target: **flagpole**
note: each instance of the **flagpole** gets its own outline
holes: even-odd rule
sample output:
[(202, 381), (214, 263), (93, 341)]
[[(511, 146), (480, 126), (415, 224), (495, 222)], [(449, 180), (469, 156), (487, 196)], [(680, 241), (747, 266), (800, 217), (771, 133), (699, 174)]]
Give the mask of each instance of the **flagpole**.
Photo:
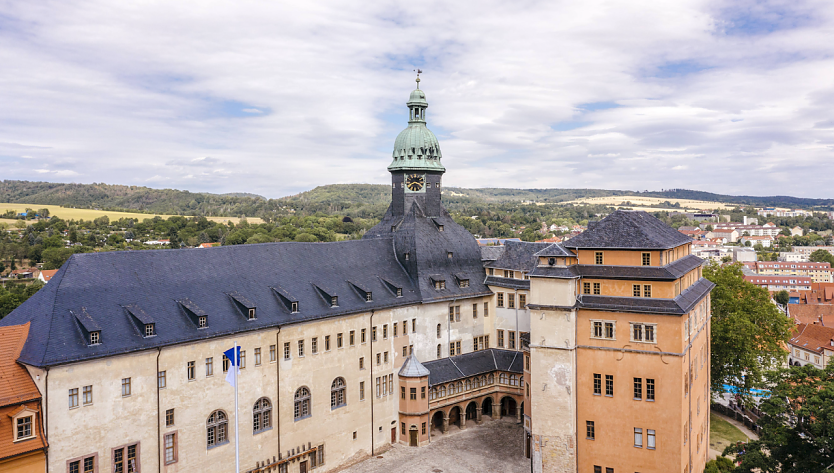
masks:
[(235, 358), (234, 362), (235, 392), (235, 462), (236, 466), (235, 473), (239, 473), (240, 469), (239, 450), (239, 424), (238, 419), (239, 415), (238, 402), (238, 380), (240, 357), (236, 340), (234, 343), (234, 354)]

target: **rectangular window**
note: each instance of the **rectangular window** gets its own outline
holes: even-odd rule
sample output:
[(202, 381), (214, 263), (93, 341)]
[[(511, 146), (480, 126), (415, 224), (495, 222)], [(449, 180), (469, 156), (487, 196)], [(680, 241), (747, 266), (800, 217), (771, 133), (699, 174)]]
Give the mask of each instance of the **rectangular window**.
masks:
[(426, 387), (424, 386), (422, 387), (421, 388), (421, 399), (425, 399), (426, 397)]
[(508, 348), (513, 349), (517, 348), (516, 347), (515, 339), (516, 333), (512, 331), (508, 331), (508, 340), (509, 344)]
[[(350, 346), (355, 346), (355, 330), (351, 330), (349, 333), (349, 340)], [(395, 336), (396, 334), (396, 328), (395, 330)]]
[(404, 386), (401, 386), (401, 399), (405, 399), (406, 389)]
[(631, 331), (632, 341), (655, 343), (655, 330), (656, 326), (655, 324), (651, 324), (631, 323), (632, 330)]
[(610, 339), (614, 339), (615, 337), (615, 329), (614, 331), (615, 326), (614, 322), (606, 322), (605, 325), (605, 337)]
[(595, 428), (594, 421), (586, 421), (586, 439), (594, 440), (595, 438)]
[(450, 357), (456, 355), (455, 350), (455, 342), (451, 342), (450, 345)]
[(393, 394), (393, 374), (389, 374), (388, 377), (388, 391)]
[(403, 335), (407, 335), (408, 331), (408, 328), (407, 321), (403, 321), (402, 323)]
[(187, 362), (187, 379), (190, 380), (194, 380), (196, 377), (196, 366), (195, 361), (191, 361)]
[(276, 360), (276, 345), (270, 345), (269, 348), (269, 361), (271, 362), (275, 362)]
[(372, 328), (372, 341), (375, 342), (377, 341), (377, 327), (375, 326), (373, 327)]
[(171, 464), (177, 462), (176, 447), (176, 433), (165, 434), (164, 441), (164, 448), (165, 464)]
[(366, 329), (362, 327), (360, 337), (360, 342), (362, 343), (366, 343)]
[(651, 253), (645, 252), (643, 253), (642, 254), (642, 265), (645, 266), (650, 266), (651, 264)]
[(377, 353), (376, 356), (376, 364), (379, 365), (381, 364), (381, 353)]
[(205, 369), (206, 377), (210, 377), (213, 376), (213, 357), (210, 357), (205, 359)]
[(591, 284), (588, 282), (584, 282), (583, 285), (583, 294), (591, 295)]
[(383, 360), (384, 358), (384, 363), (388, 363), (388, 351), (385, 351), (384, 353)]
[(500, 292), (498, 292), (497, 295), (497, 307), (504, 307), (504, 293)]
[(487, 350), (490, 347), (489, 342), (489, 335), (485, 335), (484, 338), (484, 346)]
[(255, 358), (255, 364), (256, 366), (260, 366), (261, 364), (261, 348), (255, 348), (254, 352)]
[(454, 306), (449, 306), (449, 322), (454, 322)]
[(488, 302), (484, 302), (483, 307), (484, 305), (484, 317), (488, 317), (489, 315), (489, 307)]
[(365, 390), (364, 381), (360, 381), (359, 386), (359, 397), (360, 401), (365, 399)]
[[(412, 324), (412, 332), (416, 332), (416, 323), (417, 319), (415, 318), (411, 320)], [(456, 313), (459, 315), (459, 308), (458, 308)]]
[(173, 408), (172, 409), (168, 409), (166, 410), (165, 419), (165, 423), (166, 427), (173, 426), (175, 422), (175, 412)]
[(655, 430), (648, 429), (647, 432), (647, 448), (650, 449), (655, 449), (656, 447), (656, 437)]
[(239, 356), (239, 368), (242, 369), (246, 367), (246, 354), (245, 350), (241, 350)]
[(122, 397), (126, 397), (131, 395), (131, 378), (123, 378), (121, 384), (121, 393)]
[(512, 309), (515, 308), (515, 294), (513, 293), (508, 293), (507, 296), (508, 308)]
[(313, 354), (317, 354), (318, 350), (318, 342), (317, 337), (312, 337), (311, 342), (311, 353)]
[(380, 377), (377, 377), (376, 380), (376, 396), (379, 397), (381, 396), (381, 390)]
[(497, 339), (498, 347), (503, 348), (504, 346), (504, 331), (502, 330), (497, 330)]
[(647, 297), (648, 298), (652, 297), (652, 286), (650, 285), (643, 285), (643, 297)]
[(409, 396), (410, 400), (417, 400), (417, 391), (415, 387), (411, 387), (413, 388), (410, 388)]
[(473, 337), (473, 351), (478, 351), (478, 337)]
[(614, 392), (614, 390), (613, 375), (605, 375), (605, 391), (606, 396), (613, 396)]
[(634, 447), (641, 448), (643, 447), (643, 436), (642, 429), (640, 428), (634, 428)]
[[(283, 349), (284, 354), (284, 358), (285, 360), (289, 360), (290, 358), (290, 344), (289, 342), (285, 342), (284, 345), (284, 351)], [(226, 371), (224, 368), (224, 372)]]
[(364, 357), (360, 357), (359, 360), (359, 369), (362, 370), (364, 369)]
[(594, 468), (594, 473), (602, 473), (602, 467), (600, 466), (595, 465)]
[(600, 265), (604, 264), (603, 263), (603, 252), (599, 251), (597, 252), (595, 252), (595, 264)]
[(526, 309), (527, 306), (526, 301), (526, 294), (520, 294), (518, 295), (519, 301), (518, 299), (519, 308), (524, 309)]
[(478, 316), (478, 304), (476, 303), (477, 304), (473, 304), (472, 307), (473, 318), (477, 318)]
[(304, 340), (298, 340), (297, 345), (298, 343), (298, 355), (299, 357), (303, 357), (304, 355)]
[(387, 339), (388, 337), (388, 326), (389, 325), (385, 324), (383, 326), (383, 339)]
[(330, 335), (326, 335), (324, 339), (325, 351), (330, 351)]
[(407, 348), (405, 345), (403, 348), (402, 356), (405, 357), (407, 356)]
[(86, 405), (91, 405), (93, 402), (93, 389), (92, 385), (88, 385), (83, 387), (83, 392), (82, 390), (83, 398), (83, 404)]
[(25, 416), (17, 419), (16, 424), (16, 440), (20, 440), (25, 439), (32, 436), (32, 422), (33, 416)]
[(594, 321), (592, 322), (593, 332), (593, 337), (596, 338), (603, 338), (603, 322), (601, 321)]
[(633, 287), (633, 297), (640, 297), (641, 293), (641, 286), (638, 284), (634, 284)]
[(601, 293), (601, 283), (593, 283), (593, 294), (596, 295), (600, 295)]
[(634, 379), (633, 377), (634, 395), (634, 399), (637, 400), (642, 400), (642, 378), (635, 377)]
[(455, 349), (458, 354), (462, 353), (461, 352), (461, 341), (456, 341), (455, 344)]
[(601, 374), (594, 373), (593, 376), (593, 393), (596, 395), (601, 395), (601, 390), (602, 390), (601, 386), (602, 382), (601, 380), (602, 376)]

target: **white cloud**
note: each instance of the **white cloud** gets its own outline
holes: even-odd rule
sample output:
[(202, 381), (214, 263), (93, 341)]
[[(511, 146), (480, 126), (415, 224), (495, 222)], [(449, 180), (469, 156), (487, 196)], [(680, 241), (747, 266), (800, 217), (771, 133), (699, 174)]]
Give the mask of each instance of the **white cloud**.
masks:
[(0, 115), (0, 156), (25, 153), (33, 159), (4, 168), (4, 179), (28, 179), (37, 174), (56, 179), (161, 186), (222, 193), (246, 190), (275, 198), (331, 182), (386, 182), (391, 145), (406, 121), (405, 102), (413, 85), (412, 69), (421, 66), (429, 107), (429, 126), (441, 137), (447, 185), (507, 187), (589, 187), (631, 189), (692, 188), (727, 193), (831, 196), (825, 170), (833, 158), (834, 126), (829, 113), (834, 103), (834, 4), (824, 1), (770, 2), (684, 0), (661, 4), (652, 1), (524, 2), (363, 2), (346, 8), (343, 2), (278, 2), (242, 5), (216, 1), (143, 3), (140, 7), (104, 1), (1, 2), (4, 13), (0, 41)]

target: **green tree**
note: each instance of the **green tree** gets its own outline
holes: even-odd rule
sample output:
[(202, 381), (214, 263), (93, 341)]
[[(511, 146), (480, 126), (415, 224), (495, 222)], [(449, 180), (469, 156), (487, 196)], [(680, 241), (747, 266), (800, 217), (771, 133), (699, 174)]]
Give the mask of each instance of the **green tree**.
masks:
[(785, 290), (781, 290), (774, 295), (774, 300), (778, 303), (784, 306), (784, 305), (788, 304), (790, 297), (789, 292)]
[(752, 441), (745, 445), (728, 447), (724, 453), (740, 455), (741, 463), (735, 472), (788, 473), (813, 473), (830, 472), (834, 466), (834, 391), (834, 363), (829, 363), (825, 370), (820, 370), (811, 365), (778, 370), (769, 374), (768, 379), (771, 389), (771, 395), (760, 403), (759, 408), (763, 414), (757, 423), (761, 428), (759, 440)]
[(712, 338), (711, 342), (712, 352), (711, 360), (712, 372), (711, 384), (713, 392), (721, 392), (723, 383), (736, 387), (746, 394), (751, 388), (763, 386), (764, 373), (781, 365), (787, 353), (783, 347), (787, 341), (793, 324), (771, 301), (768, 291), (744, 280), (741, 264), (722, 266), (712, 264), (704, 269), (704, 277), (716, 284), (711, 295), (711, 307), (712, 315), (711, 330)]
[(830, 263), (833, 268), (834, 266), (834, 257), (831, 253), (823, 249), (819, 249), (812, 252), (809, 257), (809, 260), (813, 262), (826, 262)]
[(729, 459), (723, 456), (719, 456), (714, 460), (709, 461), (704, 469), (704, 473), (731, 473), (734, 471), (735, 467), (734, 463)]
[(274, 241), (269, 235), (262, 233), (256, 233), (248, 238), (245, 243), (246, 244), (268, 243)]
[(318, 240), (315, 236), (309, 233), (298, 233), (295, 237), (294, 241), (299, 242), (317, 242)]

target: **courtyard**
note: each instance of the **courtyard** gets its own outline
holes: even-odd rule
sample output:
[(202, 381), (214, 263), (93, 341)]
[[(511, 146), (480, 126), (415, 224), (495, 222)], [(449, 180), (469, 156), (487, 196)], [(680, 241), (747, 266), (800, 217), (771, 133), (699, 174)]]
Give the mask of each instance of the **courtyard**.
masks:
[(524, 428), (513, 419), (506, 418), (501, 420), (490, 420), (478, 425), (467, 423), (467, 429), (463, 430), (453, 426), (445, 435), (433, 429), (431, 443), (423, 447), (410, 447), (397, 444), (384, 453), (349, 467), (342, 471), (346, 473), (373, 473), (380, 472), (417, 473), (475, 473), (490, 472), (525, 473), (530, 471), (530, 460), (523, 456)]

